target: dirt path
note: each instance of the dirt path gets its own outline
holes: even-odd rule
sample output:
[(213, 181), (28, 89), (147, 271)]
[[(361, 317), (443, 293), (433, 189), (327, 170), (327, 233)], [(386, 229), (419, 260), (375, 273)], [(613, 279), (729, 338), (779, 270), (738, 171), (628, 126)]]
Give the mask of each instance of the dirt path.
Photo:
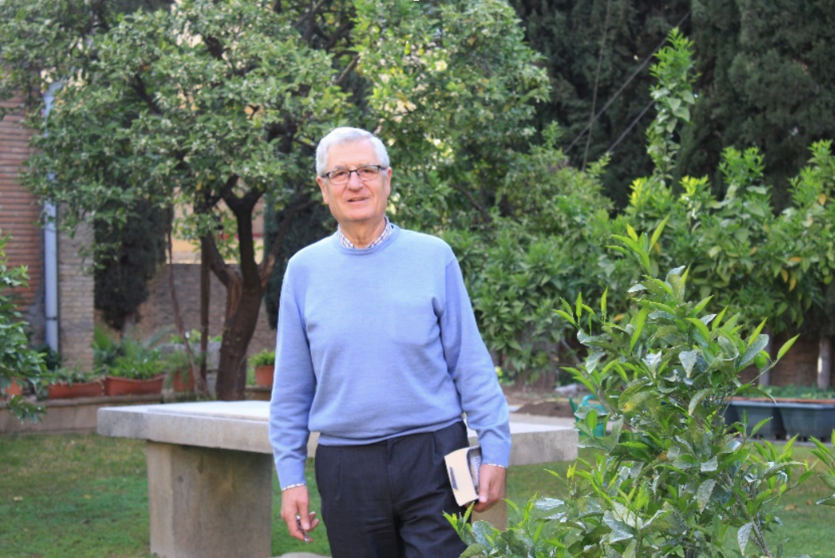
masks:
[(518, 407), (517, 413), (554, 417), (574, 418), (573, 412), (567, 399), (559, 398), (553, 390), (547, 390), (532, 388), (519, 388), (512, 386), (503, 386), (503, 390), (510, 406)]

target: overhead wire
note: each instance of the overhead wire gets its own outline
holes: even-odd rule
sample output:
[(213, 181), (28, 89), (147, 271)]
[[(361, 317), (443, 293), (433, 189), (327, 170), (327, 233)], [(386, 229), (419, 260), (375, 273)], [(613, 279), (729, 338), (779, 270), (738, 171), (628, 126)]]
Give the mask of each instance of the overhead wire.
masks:
[(607, 148), (606, 153), (612, 152), (617, 145), (624, 139), (631, 130), (641, 119), (646, 113), (653, 105), (655, 101), (650, 101), (642, 110), (638, 115), (630, 124), (625, 131), (621, 133), (621, 134), (614, 143)]
[(594, 82), (592, 103), (589, 117), (590, 119), (588, 127), (589, 131), (584, 152), (583, 159), (582, 170), (585, 170), (589, 150), (592, 136), (591, 132), (595, 118), (594, 115), (595, 113), (600, 73), (604, 55), (609, 22), (610, 12), (611, 0), (607, 0), (603, 27), (603, 31)]
[[(666, 36), (642, 62), (634, 72), (608, 100), (605, 104), (584, 129), (580, 131), (574, 139), (564, 151), (566, 153), (571, 150), (574, 146), (593, 125), (596, 121), (622, 93), (627, 86), (640, 74), (649, 62), (662, 47), (667, 43)], [(675, 26), (679, 27), (687, 20), (693, 11), (689, 9), (687, 12)], [(645, 108), (640, 117), (648, 110)]]

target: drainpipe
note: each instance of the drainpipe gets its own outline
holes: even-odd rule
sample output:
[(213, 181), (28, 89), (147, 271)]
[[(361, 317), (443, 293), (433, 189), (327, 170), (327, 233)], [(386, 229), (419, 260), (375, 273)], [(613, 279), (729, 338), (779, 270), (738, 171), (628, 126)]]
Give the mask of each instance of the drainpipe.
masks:
[[(58, 271), (57, 232), (56, 228), (57, 218), (56, 205), (51, 202), (45, 202), (43, 211), (45, 219), (44, 240), (44, 273), (45, 295), (45, 340), (48, 346), (55, 352), (60, 352), (59, 332), (58, 297)], [(44, 94), (44, 119), (48, 116), (54, 101), (54, 94), (61, 85), (57, 82), (52, 84)]]

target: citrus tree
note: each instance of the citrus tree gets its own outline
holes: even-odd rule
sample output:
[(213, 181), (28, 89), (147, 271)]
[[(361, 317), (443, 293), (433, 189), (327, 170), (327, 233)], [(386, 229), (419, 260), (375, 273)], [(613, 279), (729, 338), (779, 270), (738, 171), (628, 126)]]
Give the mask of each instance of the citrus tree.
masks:
[[(660, 276), (652, 272), (651, 254), (661, 239), (663, 224), (651, 235), (632, 233), (615, 236), (616, 246), (644, 275), (627, 291), (634, 297), (635, 309), (626, 319), (614, 322), (605, 296), (590, 304), (578, 298), (573, 304), (563, 300), (557, 314), (575, 329), (578, 341), (588, 350), (584, 360), (571, 373), (596, 396), (606, 413), (590, 407), (577, 412), (582, 446), (598, 450), (593, 461), (577, 460), (563, 479), (567, 488), (567, 498), (535, 497), (521, 509), (521, 519), (501, 533), (485, 522), (469, 523), (453, 516), (449, 518), (469, 547), (465, 556), (510, 556), (599, 557), (676, 556), (685, 557), (780, 556), (765, 540), (764, 533), (779, 523), (780, 496), (812, 475), (805, 464), (792, 460), (792, 439), (782, 449), (753, 437), (764, 422), (749, 429), (747, 424), (726, 425), (723, 414), (731, 396), (763, 393), (742, 379), (741, 370), (754, 365), (761, 375), (786, 353), (794, 339), (782, 347), (773, 361), (763, 350), (769, 339), (762, 333), (763, 323), (751, 329), (724, 309), (714, 313), (712, 298), (692, 299), (688, 296), (689, 269), (679, 266)], [(725, 536), (732, 528), (737, 530), (737, 545), (726, 547)], [(595, 437), (594, 430), (603, 423), (607, 434)]]
[[(391, 144), (392, 162), (403, 165), (401, 188), (392, 199), (404, 224), (426, 228), (479, 198), (477, 173), (499, 175), (488, 157), (505, 152), (524, 136), (524, 119), (533, 112), (525, 102), (547, 91), (547, 80), (533, 52), (524, 46), (512, 9), (500, 0), (438, 2), (335, 0), (314, 3), (237, 0), (183, 0), (166, 8), (119, 15), (102, 1), (10, 0), (0, 5), (0, 58), (7, 69), (1, 89), (6, 97), (24, 91), (36, 154), (30, 160), (22, 179), (39, 197), (66, 205), (65, 227), (72, 230), (79, 221), (94, 219), (117, 226), (136, 218), (131, 209), (139, 199), (160, 208), (179, 207), (180, 213), (174, 224), (184, 236), (199, 240), (212, 271), (228, 291), (216, 394), (223, 399), (241, 398), (245, 382), (245, 354), (256, 324), (263, 292), (275, 265), (287, 229), (296, 215), (318, 202), (313, 179), (313, 154), (318, 140), (335, 125), (359, 125), (376, 131)], [(259, 259), (253, 238), (253, 218), (265, 195), (282, 219), (272, 249)], [(51, 88), (56, 102), (44, 120), (41, 92)], [(501, 134), (483, 134), (484, 125), (500, 125)]]

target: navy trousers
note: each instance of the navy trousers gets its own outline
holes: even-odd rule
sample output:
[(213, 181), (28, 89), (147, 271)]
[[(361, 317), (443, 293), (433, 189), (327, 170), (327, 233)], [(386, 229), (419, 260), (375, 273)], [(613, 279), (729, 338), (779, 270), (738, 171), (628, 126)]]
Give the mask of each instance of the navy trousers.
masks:
[(435, 432), (409, 435), (369, 445), (357, 446), (318, 446), (315, 460), (316, 478), (322, 502), (322, 516), (330, 543), (333, 558), (458, 558), (466, 548), (442, 513), (462, 514), (465, 509), (457, 505), (451, 490), (444, 460), (445, 454), (468, 445), (466, 429), (461, 422)]

